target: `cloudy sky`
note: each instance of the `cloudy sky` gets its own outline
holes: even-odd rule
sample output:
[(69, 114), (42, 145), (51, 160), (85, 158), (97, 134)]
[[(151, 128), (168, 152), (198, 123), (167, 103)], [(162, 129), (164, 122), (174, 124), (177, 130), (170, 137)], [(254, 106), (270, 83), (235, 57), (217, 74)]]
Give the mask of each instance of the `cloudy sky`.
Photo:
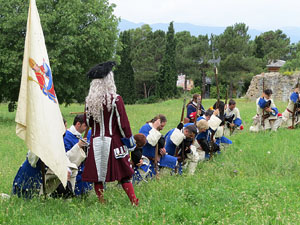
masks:
[(137, 23), (142, 22), (150, 24), (155, 23), (168, 23), (172, 21), (180, 23), (191, 23), (197, 25), (220, 26), (227, 26), (242, 22), (251, 28), (264, 29), (276, 29), (282, 27), (300, 27), (300, 0), (109, 0), (110, 3), (114, 3), (117, 5), (115, 9), (115, 15), (124, 19)]

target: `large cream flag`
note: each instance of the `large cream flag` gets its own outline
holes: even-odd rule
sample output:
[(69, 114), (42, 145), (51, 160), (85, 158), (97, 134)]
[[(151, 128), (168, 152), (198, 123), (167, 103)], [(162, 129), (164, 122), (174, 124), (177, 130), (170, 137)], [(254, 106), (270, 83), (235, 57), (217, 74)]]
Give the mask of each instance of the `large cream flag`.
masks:
[(54, 89), (52, 76), (43, 33), (35, 0), (30, 0), (30, 4), (28, 14), (27, 27), (22, 72), (22, 76), (18, 102), (18, 106), (15, 120), (17, 124), (16, 129), (16, 133), (20, 138), (24, 140), (29, 150), (39, 157), (58, 177), (64, 186), (67, 182), (68, 160), (65, 151), (63, 140), (63, 136), (65, 129), (59, 106)]

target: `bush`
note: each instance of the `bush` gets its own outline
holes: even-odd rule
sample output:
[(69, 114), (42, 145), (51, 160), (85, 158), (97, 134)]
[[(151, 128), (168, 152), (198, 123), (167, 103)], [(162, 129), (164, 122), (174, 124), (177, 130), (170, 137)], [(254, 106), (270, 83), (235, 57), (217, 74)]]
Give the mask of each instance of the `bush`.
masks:
[(150, 104), (159, 102), (161, 99), (154, 95), (151, 96), (147, 98), (141, 99), (136, 101), (136, 104)]
[(201, 92), (201, 88), (202, 87), (198, 86), (194, 88), (189, 92), (192, 94), (197, 94), (195, 93), (200, 94)]
[[(226, 97), (227, 85), (225, 85), (219, 84), (220, 97), (222, 100), (222, 98), (224, 99)], [(217, 87), (215, 86), (211, 86), (210, 91), (210, 98), (216, 98), (218, 97), (217, 92)]]
[(283, 75), (290, 76), (294, 74), (294, 72), (292, 71), (286, 71), (282, 73)]
[(177, 98), (181, 98), (184, 93), (184, 89), (181, 87), (177, 87), (177, 90), (175, 96), (174, 94), (174, 98), (179, 99)]

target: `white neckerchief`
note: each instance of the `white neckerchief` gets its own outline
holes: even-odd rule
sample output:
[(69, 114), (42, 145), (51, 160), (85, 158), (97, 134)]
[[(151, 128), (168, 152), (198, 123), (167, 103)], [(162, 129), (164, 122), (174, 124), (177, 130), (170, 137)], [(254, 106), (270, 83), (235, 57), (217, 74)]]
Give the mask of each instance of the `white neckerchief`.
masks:
[(81, 135), (76, 129), (74, 125), (73, 125), (67, 130), (70, 131), (73, 135), (77, 136), (81, 136)]
[(197, 106), (197, 103), (193, 101), (192, 104), (196, 106)]

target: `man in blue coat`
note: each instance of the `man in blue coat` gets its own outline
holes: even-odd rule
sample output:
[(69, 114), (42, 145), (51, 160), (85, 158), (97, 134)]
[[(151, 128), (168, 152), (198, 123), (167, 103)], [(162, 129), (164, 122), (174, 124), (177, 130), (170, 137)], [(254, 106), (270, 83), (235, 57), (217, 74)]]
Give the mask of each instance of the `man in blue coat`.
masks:
[(187, 117), (188, 121), (186, 122), (193, 122), (196, 116), (196, 113), (198, 113), (199, 116), (200, 114), (200, 116), (204, 114), (205, 110), (203, 106), (201, 104), (201, 110), (200, 108), (198, 112), (195, 111), (197, 111), (197, 105), (199, 101), (200, 103), (201, 99), (201, 95), (197, 94), (194, 94), (192, 99), (187, 105)]
[(177, 157), (179, 161), (180, 161), (182, 165), (188, 163), (188, 170), (189, 174), (194, 174), (197, 164), (199, 160), (199, 156), (195, 146), (193, 144), (195, 137), (197, 133), (197, 128), (193, 123), (185, 127), (184, 128), (182, 123), (181, 122), (177, 127), (169, 131), (165, 136), (166, 141), (166, 145), (165, 147), (168, 154)]
[[(155, 149), (159, 142), (162, 142), (162, 134), (159, 132), (163, 129), (167, 122), (167, 120), (165, 116), (161, 114), (159, 114), (140, 128), (139, 133), (145, 134), (147, 142), (145, 146), (143, 146), (143, 155), (150, 159), (151, 165), (151, 169), (154, 173), (154, 164), (153, 164), (155, 160)], [(158, 161), (160, 166), (163, 167), (168, 167), (172, 169), (176, 168), (177, 162), (177, 158), (173, 156), (167, 154), (167, 153), (163, 143), (159, 149), (159, 153), (157, 161)]]
[[(84, 121), (84, 116), (83, 114), (79, 114), (74, 118), (73, 125), (68, 129), (67, 130), (64, 137), (64, 141), (65, 149), (67, 153), (73, 148), (75, 147), (76, 148), (79, 143), (82, 133), (86, 130), (87, 126), (85, 119)], [(76, 177), (75, 189), (74, 190), (75, 195), (79, 195), (86, 194), (90, 189), (91, 191), (92, 187), (91, 183), (82, 181), (82, 174), (84, 167), (84, 162), (80, 162), (82, 163), (78, 163), (78, 173)], [(78, 148), (78, 152), (76, 153), (82, 155), (84, 154), (81, 150), (81, 148)]]
[[(75, 192), (76, 195), (80, 195), (85, 193), (92, 188), (89, 183), (81, 181), (81, 176), (83, 164), (82, 163), (86, 156), (86, 153), (82, 150), (84, 143), (79, 140), (81, 133), (83, 133), (86, 127), (86, 123), (83, 119), (83, 115), (79, 115), (75, 117), (73, 124), (75, 124), (71, 128), (67, 130), (64, 136), (64, 142), (67, 156), (70, 162), (69, 163), (69, 178), (70, 182), (73, 186), (71, 192)], [(20, 168), (17, 173), (13, 182), (13, 186), (12, 193), (20, 197), (31, 198), (38, 195), (42, 193), (41, 185), (42, 181), (41, 164), (41, 160), (29, 150), (25, 161)], [(48, 195), (54, 191), (55, 196), (63, 196), (66, 190), (62, 186), (57, 178), (49, 168), (46, 172), (46, 191)], [(67, 122), (64, 119), (65, 127)]]

